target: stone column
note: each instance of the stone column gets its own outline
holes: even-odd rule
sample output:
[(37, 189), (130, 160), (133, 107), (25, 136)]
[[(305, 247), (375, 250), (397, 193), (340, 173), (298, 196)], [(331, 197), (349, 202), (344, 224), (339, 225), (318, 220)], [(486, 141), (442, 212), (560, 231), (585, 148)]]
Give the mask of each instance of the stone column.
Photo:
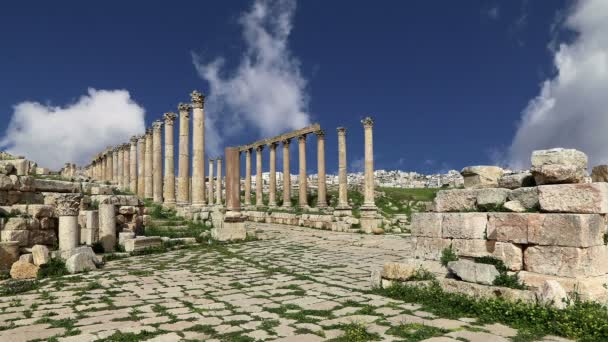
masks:
[(164, 114), (165, 126), (165, 167), (164, 190), (164, 203), (169, 206), (174, 206), (176, 202), (175, 193), (174, 146), (174, 122), (177, 117), (176, 113), (169, 112)]
[(291, 190), (290, 157), (290, 150), (289, 152), (290, 139), (286, 139), (282, 141), (283, 147), (283, 207), (288, 208), (292, 207), (291, 200)]
[(246, 168), (245, 183), (244, 204), (246, 206), (251, 206), (251, 176), (252, 178), (251, 170), (252, 166), (251, 155), (252, 150), (249, 147), (246, 151)]
[(299, 184), (299, 206), (302, 208), (308, 208), (307, 197), (307, 184), (306, 161), (306, 135), (302, 135), (298, 137), (299, 155), (299, 178), (298, 176)]
[(86, 232), (87, 234), (85, 238), (86, 244), (90, 246), (98, 241), (99, 229), (99, 216), (97, 210), (89, 210), (85, 212), (85, 220)]
[(112, 181), (116, 184), (118, 184), (119, 180), (118, 173), (118, 147), (114, 147), (112, 153), (113, 164), (112, 175)]
[(360, 209), (361, 209), (361, 215), (360, 222), (362, 230), (368, 233), (379, 233), (383, 232), (379, 227), (381, 220), (378, 216), (374, 198), (374, 176), (373, 153), (373, 137), (372, 133), (373, 121), (370, 117), (367, 117), (361, 121), (364, 127), (365, 143), (365, 151), (364, 158), (365, 162), (364, 185), (364, 202)]
[(59, 217), (59, 225), (58, 229), (59, 237), (59, 250), (63, 251), (67, 251), (77, 247), (79, 245), (80, 237), (80, 229), (78, 223), (78, 218), (80, 203), (82, 198), (82, 194), (61, 194), (55, 196), (56, 210), (57, 214)]
[(105, 153), (101, 155), (99, 163), (100, 168), (99, 181), (105, 181), (106, 177), (106, 162)]
[(137, 136), (132, 136), (130, 140), (130, 155), (129, 153), (130, 161), (129, 165), (131, 170), (129, 170), (130, 176), (129, 181), (130, 179), (129, 187), (130, 191), (134, 194), (138, 194), (137, 190), (138, 186), (137, 185), (138, 181), (137, 168)]
[(123, 189), (126, 190), (130, 190), (130, 144), (123, 144), (123, 154), (124, 158), (123, 163)]
[(148, 199), (153, 199), (153, 134), (152, 129), (146, 129), (146, 139), (145, 162), (144, 187), (144, 197)]
[(269, 198), (268, 207), (277, 207), (276, 196), (276, 149), (277, 143), (273, 142), (268, 144), (270, 152), (269, 153)]
[(217, 157), (216, 162), (217, 166), (216, 185), (216, 205), (222, 205), (222, 161), (221, 157)]
[(116, 216), (115, 207), (113, 204), (101, 203), (99, 205), (99, 240), (102, 244), (106, 252), (113, 251), (115, 247), (116, 243)]
[(137, 194), (140, 198), (144, 198), (145, 194), (145, 160), (146, 140), (145, 135), (140, 135), (138, 138), (138, 166), (137, 189)]
[(213, 175), (214, 163), (214, 159), (210, 157), (209, 161), (209, 165), (208, 194), (207, 199), (208, 197), (208, 204), (213, 206), (214, 202), (214, 182)]
[(243, 240), (247, 237), (244, 223), (245, 219), (240, 212), (240, 155), (239, 148), (229, 147), (225, 149), (226, 171), (226, 213), (224, 217), (224, 222), (218, 227), (214, 227), (211, 231), (211, 237), (219, 241)]
[(260, 145), (256, 147), (256, 206), (264, 206), (263, 199), (263, 190), (262, 167), (262, 153), (264, 146)]
[(162, 120), (156, 120), (153, 124), (153, 192), (153, 201), (159, 204), (163, 202), (163, 170), (162, 147)]
[(349, 210), (351, 209), (348, 202), (347, 187), (347, 167), (346, 144), (346, 128), (342, 127), (337, 128), (338, 134), (338, 146), (339, 160), (338, 173), (339, 193), (338, 204), (336, 209)]
[(114, 166), (113, 149), (110, 147), (107, 154), (107, 166), (106, 164), (107, 170), (107, 177), (109, 182), (112, 182), (113, 180), (114, 175), (113, 170), (114, 170)]
[(117, 155), (117, 176), (116, 174), (117, 184), (119, 189), (123, 189), (124, 187), (123, 173), (124, 171), (124, 151), (121, 144), (116, 147)]
[(204, 124), (204, 112), (203, 108), (204, 104), (204, 96), (200, 93), (194, 90), (191, 94), (193, 113), (193, 145), (192, 190), (192, 204), (196, 206), (201, 206), (205, 204), (205, 153)]
[(179, 113), (179, 133), (178, 178), (178, 185), (177, 202), (180, 204), (188, 204), (190, 200), (190, 188), (189, 151), (189, 122), (191, 105), (182, 103), (178, 105)]
[(318, 170), (317, 177), (318, 185), (317, 198), (318, 196), (317, 205), (318, 208), (327, 208), (326, 193), (326, 181), (325, 158), (325, 132), (322, 130), (316, 132), (317, 138), (317, 156)]

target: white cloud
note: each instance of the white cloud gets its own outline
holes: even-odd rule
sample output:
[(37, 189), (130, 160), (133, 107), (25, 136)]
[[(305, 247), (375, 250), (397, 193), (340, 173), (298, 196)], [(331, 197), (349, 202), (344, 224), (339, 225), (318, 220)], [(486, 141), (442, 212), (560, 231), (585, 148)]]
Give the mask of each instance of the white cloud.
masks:
[(38, 166), (49, 167), (56, 170), (62, 167), (65, 162), (72, 162), (82, 165), (88, 164), (94, 154), (103, 150), (107, 146), (127, 142), (132, 135), (143, 133), (145, 128), (144, 117), (144, 109), (132, 100), (128, 91), (124, 90), (96, 90), (89, 87), (87, 95), (83, 95), (74, 103), (61, 107), (52, 106), (30, 101), (22, 102), (14, 106), (14, 110), (8, 127), (0, 142), (0, 147), (13, 154), (22, 155), (31, 160), (38, 162)]
[(211, 153), (218, 153), (222, 142), (221, 136), (233, 136), (243, 131), (245, 126), (254, 127), (261, 137), (267, 137), (308, 125), (311, 119), (307, 112), (308, 98), (306, 91), (306, 81), (301, 75), (299, 62), (290, 52), (288, 46), (288, 38), (293, 26), (293, 17), (296, 6), (295, 0), (256, 0), (250, 10), (241, 16), (239, 22), (243, 28), (243, 35), (246, 47), (238, 67), (231, 72), (224, 72), (224, 58), (218, 58), (207, 63), (201, 56), (193, 54), (193, 62), (200, 76), (210, 84), (210, 92), (206, 105), (207, 130), (206, 137), (207, 147)]
[(589, 154), (591, 165), (608, 162), (608, 0), (580, 0), (571, 9), (564, 24), (566, 28), (578, 34), (571, 43), (561, 43), (554, 54), (554, 63), (556, 70), (556, 75), (542, 83), (540, 94), (530, 102), (523, 112), (517, 131), (509, 150), (510, 165), (515, 168), (523, 168), (529, 165), (531, 152), (536, 149), (559, 147), (577, 148)]

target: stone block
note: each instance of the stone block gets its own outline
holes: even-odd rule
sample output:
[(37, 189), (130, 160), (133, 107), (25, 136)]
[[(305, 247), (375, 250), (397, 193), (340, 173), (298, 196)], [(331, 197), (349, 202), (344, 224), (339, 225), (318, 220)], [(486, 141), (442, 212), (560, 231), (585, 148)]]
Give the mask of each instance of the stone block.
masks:
[(63, 260), (67, 260), (68, 259), (74, 255), (79, 254), (85, 254), (92, 258), (93, 259), (95, 259), (95, 254), (90, 246), (81, 246), (65, 251), (60, 251), (60, 256)]
[(120, 232), (119, 235), (118, 243), (123, 246), (126, 240), (134, 239), (136, 238), (136, 234), (133, 232)]
[(404, 281), (408, 280), (411, 276), (415, 274), (417, 269), (413, 266), (408, 264), (391, 262), (389, 263), (385, 263), (382, 270), (381, 275), (384, 278), (392, 280), (399, 280)]
[(542, 223), (542, 215), (535, 213), (489, 213), (488, 228), (487, 238), (490, 240), (494, 240), (502, 242), (509, 242), (521, 244), (528, 244), (528, 234), (529, 226), (533, 225), (540, 226)]
[(13, 181), (10, 176), (0, 174), (0, 190), (6, 190), (4, 191), (12, 190), (16, 190)]
[(587, 247), (604, 245), (604, 233), (606, 230), (604, 218), (597, 214), (537, 214), (539, 218), (534, 224), (530, 224), (528, 230), (528, 243), (533, 244), (549, 246)]
[(538, 189), (540, 209), (545, 212), (570, 213), (595, 213), (604, 214), (608, 213), (608, 183), (592, 183), (588, 184), (571, 184), (549, 185), (539, 186)]
[(29, 245), (29, 234), (30, 232), (26, 230), (2, 230), (0, 233), (0, 237), (3, 242), (13, 241), (17, 241), (18, 242), (20, 247), (25, 247)]
[(523, 171), (525, 172), (520, 172), (504, 174), (498, 179), (498, 186), (502, 188), (511, 189), (515, 189), (523, 187), (530, 187), (535, 185), (535, 181), (533, 175), (528, 171)]
[(26, 218), (18, 217), (10, 217), (4, 226), (4, 230), (27, 230), (28, 228), (28, 221)]
[(50, 260), (50, 253), (48, 248), (44, 245), (34, 245), (32, 248), (33, 263), (38, 266), (48, 263)]
[(414, 256), (417, 258), (427, 260), (439, 260), (441, 256), (442, 251), (450, 246), (451, 242), (449, 239), (436, 238), (418, 237), (413, 240), (415, 245)]
[(442, 229), (443, 213), (412, 213), (412, 223), (411, 232), (413, 236), (440, 238), (442, 237)]
[(146, 248), (155, 247), (161, 246), (162, 242), (161, 237), (149, 237), (141, 236), (143, 237), (138, 237), (134, 239), (128, 239), (124, 241), (124, 247), (126, 252), (138, 251)]
[(608, 247), (603, 245), (586, 248), (554, 246), (531, 246), (526, 249), (524, 253), (524, 266), (526, 271), (551, 275), (570, 277), (578, 277), (599, 276), (608, 273), (608, 263), (606, 262), (608, 255)]
[(442, 190), (438, 192), (433, 202), (435, 212), (450, 212), (471, 211), (476, 210), (476, 206), (477, 194), (475, 190), (469, 189), (455, 189), (451, 190)]
[(12, 264), (19, 259), (19, 241), (4, 241), (0, 243), (0, 270), (5, 271), (10, 269)]
[(533, 151), (531, 159), (532, 165), (531, 170), (537, 185), (546, 184), (577, 183), (582, 183), (587, 175), (586, 171), (588, 162), (586, 154), (580, 151), (572, 149), (555, 148), (555, 149)]
[(562, 287), (560, 283), (554, 280), (546, 280), (543, 284), (538, 294), (539, 299), (542, 304), (546, 305), (553, 306), (559, 309), (564, 309), (567, 305), (568, 295), (564, 288)]
[(48, 230), (44, 230), (30, 231), (29, 238), (29, 244), (33, 245), (37, 244), (46, 245), (50, 246), (58, 244), (58, 239), (55, 230), (50, 229)]
[(526, 212), (526, 208), (518, 201), (508, 201), (504, 203), (503, 208), (508, 211), (511, 212), (521, 213)]
[(94, 260), (91, 256), (86, 253), (76, 253), (66, 260), (65, 264), (68, 271), (71, 274), (79, 273), (87, 271), (95, 270), (96, 266)]
[(27, 209), (27, 213), (33, 217), (37, 219), (55, 217), (54, 213), (54, 209), (53, 207), (49, 205), (39, 204), (30, 204)]
[(245, 222), (223, 222), (222, 227), (216, 227), (211, 230), (211, 237), (216, 240), (221, 241), (232, 241), (245, 240), (246, 237)]
[(33, 255), (30, 253), (26, 254), (23, 254), (19, 256), (19, 261), (29, 263), (34, 263)]
[(80, 183), (76, 182), (62, 181), (49, 179), (35, 178), (33, 184), (35, 191), (42, 192), (68, 193), (77, 193), (81, 191)]
[(509, 201), (516, 201), (520, 202), (523, 207), (527, 209), (537, 209), (539, 206), (538, 190), (537, 187), (524, 187), (526, 188), (521, 188), (513, 190), (509, 193), (508, 198)]
[(483, 210), (490, 209), (498, 207), (502, 205), (506, 202), (508, 196), (511, 191), (512, 190), (500, 188), (488, 188), (484, 189), (480, 189), (476, 191), (477, 195), (476, 199), (476, 203), (477, 207)]
[(494, 265), (477, 263), (469, 260), (460, 260), (456, 261), (452, 261), (448, 263), (447, 267), (449, 271), (459, 277), (461, 280), (473, 283), (492, 285), (495, 279), (499, 274)]
[(593, 182), (608, 182), (608, 165), (599, 165), (593, 167), (591, 177)]
[(443, 238), (467, 239), (482, 239), (486, 238), (486, 230), (488, 218), (487, 213), (445, 213), (443, 216), (442, 226), (441, 226)]
[(18, 262), (13, 263), (10, 272), (11, 278), (16, 279), (29, 279), (36, 278), (39, 270), (39, 267), (33, 264), (20, 261), (16, 261)]
[(118, 211), (120, 213), (118, 214), (127, 215), (131, 215), (135, 214), (138, 210), (136, 207), (132, 206), (121, 206)]
[(466, 167), (460, 172), (464, 179), (464, 184), (465, 188), (473, 188), (496, 187), (498, 186), (498, 180), (504, 172), (502, 168), (495, 166), (469, 166), (471, 167)]
[(506, 267), (514, 271), (522, 269), (523, 265), (523, 258), (522, 249), (518, 246), (510, 243), (506, 243), (487, 240), (475, 239), (454, 239), (452, 242), (452, 246), (458, 256), (471, 258), (489, 256), (502, 260)]

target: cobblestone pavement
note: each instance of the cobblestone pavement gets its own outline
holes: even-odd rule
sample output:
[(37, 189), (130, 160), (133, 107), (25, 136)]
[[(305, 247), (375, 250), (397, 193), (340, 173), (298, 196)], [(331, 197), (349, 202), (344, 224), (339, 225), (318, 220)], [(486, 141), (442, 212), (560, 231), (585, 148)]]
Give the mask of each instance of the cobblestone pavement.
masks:
[[(101, 270), (82, 275), (58, 278), (48, 281), (38, 290), (15, 296), (0, 298), (0, 341), (52, 340), (65, 341), (127, 340), (174, 341), (184, 340), (237, 341), (269, 340), (274, 341), (322, 341), (340, 337), (351, 323), (363, 324), (369, 333), (377, 334), (383, 341), (507, 341), (518, 332), (501, 324), (479, 325), (472, 319), (464, 318), (457, 320), (438, 318), (419, 305), (405, 303), (369, 293), (369, 270), (388, 261), (398, 261), (412, 251), (409, 239), (399, 236), (373, 236), (332, 232), (293, 227), (258, 224), (256, 228), (268, 239), (221, 247), (188, 249), (161, 254), (135, 257), (110, 262)], [(546, 341), (559, 341), (548, 337)]]

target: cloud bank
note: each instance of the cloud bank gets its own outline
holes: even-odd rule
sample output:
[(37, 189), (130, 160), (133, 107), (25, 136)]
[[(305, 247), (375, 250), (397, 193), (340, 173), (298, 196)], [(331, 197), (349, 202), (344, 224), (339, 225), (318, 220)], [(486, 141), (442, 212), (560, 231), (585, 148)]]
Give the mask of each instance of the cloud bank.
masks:
[(37, 162), (39, 166), (46, 167), (57, 170), (63, 166), (65, 162), (72, 162), (82, 165), (88, 164), (94, 154), (101, 151), (107, 146), (125, 142), (133, 135), (143, 133), (145, 128), (144, 117), (144, 109), (132, 100), (128, 91), (124, 90), (98, 90), (89, 88), (87, 94), (82, 96), (74, 103), (61, 107), (57, 107), (29, 101), (22, 102), (14, 106), (14, 110), (8, 127), (0, 142), (0, 147), (13, 154), (25, 156), (29, 159)]
[(231, 71), (224, 70), (225, 60), (221, 57), (207, 62), (199, 55), (193, 54), (193, 62), (201, 78), (209, 83), (210, 93), (205, 104), (207, 124), (206, 139), (207, 147), (211, 153), (220, 153), (219, 149), (222, 141), (221, 136), (233, 136), (241, 132), (247, 127), (253, 127), (261, 137), (267, 137), (305, 126), (310, 123), (310, 117), (307, 112), (308, 98), (306, 91), (306, 81), (300, 72), (300, 63), (291, 53), (288, 47), (288, 39), (293, 26), (293, 18), (296, 7), (295, 0), (256, 0), (250, 9), (240, 17), (239, 22), (243, 29), (245, 48), (238, 67)]
[(575, 148), (587, 152), (591, 165), (608, 162), (608, 0), (579, 0), (571, 9), (562, 27), (577, 34), (572, 42), (559, 44), (554, 54), (554, 63), (556, 75), (542, 83), (540, 93), (537, 97), (531, 100), (523, 112), (518, 128), (509, 150), (510, 165), (514, 168), (524, 168), (530, 165), (530, 155), (533, 150), (555, 147)]

